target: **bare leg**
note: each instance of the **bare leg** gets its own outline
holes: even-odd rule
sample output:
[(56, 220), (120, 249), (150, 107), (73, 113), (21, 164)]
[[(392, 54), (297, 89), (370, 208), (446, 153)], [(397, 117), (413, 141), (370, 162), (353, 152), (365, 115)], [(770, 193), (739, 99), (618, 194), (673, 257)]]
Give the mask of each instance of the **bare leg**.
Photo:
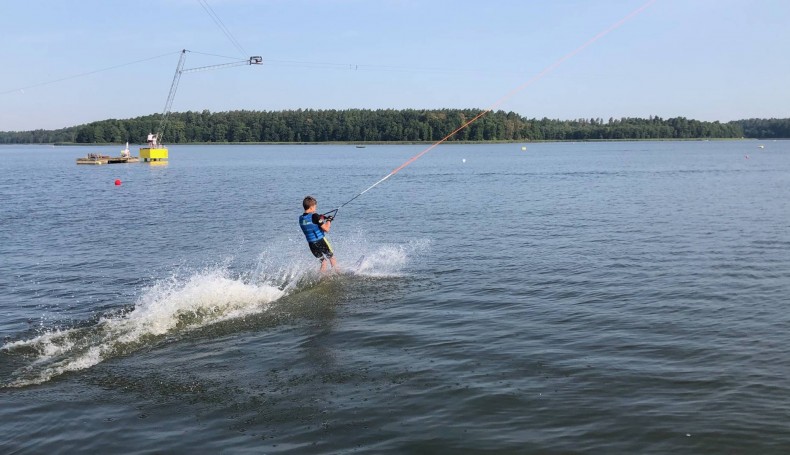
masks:
[(322, 259), (321, 262), (320, 268), (320, 272), (321, 274), (325, 273), (326, 269), (326, 260)]
[(338, 269), (335, 257), (334, 256), (329, 259), (332, 269), (335, 273), (339, 273), (339, 269)]

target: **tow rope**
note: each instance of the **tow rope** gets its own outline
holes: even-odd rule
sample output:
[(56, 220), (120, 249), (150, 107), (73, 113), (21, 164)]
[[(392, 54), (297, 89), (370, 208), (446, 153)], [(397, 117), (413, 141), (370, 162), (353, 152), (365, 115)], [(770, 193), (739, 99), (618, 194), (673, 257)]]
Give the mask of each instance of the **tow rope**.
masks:
[(430, 151), (496, 108), (523, 90), (552, 72), (563, 63), (624, 24), (645, 10), (658, 0), (649, 0), (641, 6), (614, 23), (573, 50), (545, 68), (536, 75), (500, 98), (491, 105), (438, 141), (434, 143), (396, 168), (388, 174), (335, 209), (322, 215), (330, 221), (334, 219), (340, 209), (385, 181)]

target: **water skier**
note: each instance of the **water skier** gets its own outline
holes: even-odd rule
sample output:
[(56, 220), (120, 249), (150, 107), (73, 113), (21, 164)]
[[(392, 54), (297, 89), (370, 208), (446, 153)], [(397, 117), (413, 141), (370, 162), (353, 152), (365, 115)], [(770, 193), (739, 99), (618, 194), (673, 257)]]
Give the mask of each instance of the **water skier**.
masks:
[(322, 273), (326, 271), (326, 259), (329, 259), (332, 269), (337, 272), (338, 270), (332, 249), (325, 234), (330, 231), (332, 218), (316, 213), (317, 203), (316, 199), (311, 196), (306, 196), (303, 201), (304, 212), (299, 218), (299, 223), (301, 228), (304, 233), (310, 249), (313, 255), (321, 261), (320, 272)]

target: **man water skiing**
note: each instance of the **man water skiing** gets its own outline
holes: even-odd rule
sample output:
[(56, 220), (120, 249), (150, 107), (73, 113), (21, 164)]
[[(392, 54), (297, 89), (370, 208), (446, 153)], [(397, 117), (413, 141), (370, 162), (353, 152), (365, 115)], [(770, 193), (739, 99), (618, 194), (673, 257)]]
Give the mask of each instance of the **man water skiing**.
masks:
[(303, 201), (304, 212), (299, 218), (299, 223), (302, 230), (306, 237), (310, 250), (316, 258), (321, 260), (320, 273), (326, 272), (326, 259), (328, 258), (333, 270), (338, 271), (335, 258), (330, 244), (325, 234), (329, 232), (331, 225), (331, 219), (320, 214), (316, 213), (317, 203), (316, 199), (311, 196), (306, 196)]

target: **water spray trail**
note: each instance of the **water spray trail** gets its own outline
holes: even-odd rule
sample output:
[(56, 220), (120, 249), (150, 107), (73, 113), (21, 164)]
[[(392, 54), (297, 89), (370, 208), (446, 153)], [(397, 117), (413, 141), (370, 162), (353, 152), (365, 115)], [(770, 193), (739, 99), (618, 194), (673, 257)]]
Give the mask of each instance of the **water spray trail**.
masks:
[(467, 121), (444, 137), (408, 160), (381, 179), (355, 196), (351, 199), (340, 206), (341, 208), (388, 179), (430, 151), (496, 108), (523, 90), (544, 77), (553, 71), (566, 61), (579, 53), (597, 41), (621, 26), (642, 12), (658, 0), (650, 0), (593, 37), (572, 51), (562, 57), (525, 82), (497, 100), (494, 103), (471, 119)]

